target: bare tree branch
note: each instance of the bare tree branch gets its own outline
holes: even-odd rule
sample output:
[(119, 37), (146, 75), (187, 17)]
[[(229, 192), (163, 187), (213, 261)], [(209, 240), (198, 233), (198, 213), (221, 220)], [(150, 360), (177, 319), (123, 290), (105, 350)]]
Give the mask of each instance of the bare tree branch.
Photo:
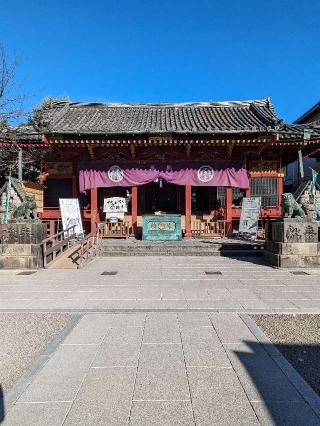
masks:
[(37, 146), (39, 139), (39, 135), (33, 127), (24, 125), (16, 127), (10, 126), (9, 121), (14, 120), (25, 115), (23, 103), (27, 96), (22, 91), (20, 83), (17, 80), (17, 71), (19, 64), (18, 58), (15, 55), (11, 60), (3, 47), (0, 43), (0, 179), (7, 175), (11, 172), (13, 176), (18, 176), (18, 154), (22, 149), (23, 178), (34, 180), (38, 178), (41, 167), (41, 163), (49, 151), (41, 143)]
[(40, 142), (37, 146), (37, 144), (28, 133), (28, 129), (30, 132), (30, 126), (8, 127), (2, 133), (2, 139), (0, 134), (1, 143), (0, 148), (0, 178), (8, 175), (10, 171), (13, 176), (18, 176), (18, 153), (21, 148), (22, 151), (23, 178), (26, 179), (37, 180), (41, 169), (41, 165), (45, 158), (46, 158), (52, 154), (53, 149), (49, 146), (45, 146)]
[(17, 81), (17, 70), (19, 62), (15, 55), (11, 61), (9, 58), (4, 48), (0, 43), (0, 127), (2, 123), (6, 123), (10, 120), (15, 119), (22, 116), (24, 112), (23, 106), (23, 102), (26, 98), (28, 96), (19, 92), (19, 85)]

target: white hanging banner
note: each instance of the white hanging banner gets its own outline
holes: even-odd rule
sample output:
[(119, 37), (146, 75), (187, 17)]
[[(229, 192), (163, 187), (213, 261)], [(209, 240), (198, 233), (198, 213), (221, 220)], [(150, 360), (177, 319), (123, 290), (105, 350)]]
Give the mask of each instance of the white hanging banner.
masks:
[(83, 228), (80, 210), (78, 198), (59, 198), (60, 209), (62, 220), (63, 230), (66, 230), (75, 224), (75, 233), (78, 235), (83, 234)]
[(249, 198), (243, 198), (242, 203), (242, 207), (240, 220), (239, 227), (239, 234), (247, 234), (251, 236), (257, 236), (258, 223), (260, 214), (261, 206), (261, 197), (251, 197)]

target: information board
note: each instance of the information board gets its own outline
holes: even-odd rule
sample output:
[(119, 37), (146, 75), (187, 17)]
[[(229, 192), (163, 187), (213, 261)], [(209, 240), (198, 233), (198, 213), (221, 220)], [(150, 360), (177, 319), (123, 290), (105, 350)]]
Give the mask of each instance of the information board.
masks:
[(110, 220), (111, 221), (118, 219), (119, 220), (124, 220), (124, 213), (127, 212), (127, 205), (126, 198), (122, 197), (111, 197), (107, 198), (104, 198), (104, 206), (103, 210), (106, 215), (105, 218)]
[(63, 230), (67, 229), (74, 225), (75, 225), (75, 232), (78, 236), (83, 234), (83, 229), (80, 210), (78, 198), (59, 198), (60, 209), (62, 220)]
[(127, 206), (126, 199), (123, 197), (111, 197), (107, 198), (104, 198), (104, 206), (103, 211), (106, 213), (123, 213), (127, 212)]
[(239, 234), (247, 235), (252, 237), (257, 236), (258, 223), (260, 214), (261, 204), (261, 197), (251, 197), (249, 198), (243, 198), (242, 203), (242, 207), (239, 228)]

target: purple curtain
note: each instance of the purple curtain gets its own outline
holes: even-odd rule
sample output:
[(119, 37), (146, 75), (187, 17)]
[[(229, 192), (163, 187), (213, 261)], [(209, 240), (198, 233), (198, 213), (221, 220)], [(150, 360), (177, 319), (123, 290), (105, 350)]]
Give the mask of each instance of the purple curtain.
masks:
[(203, 186), (228, 186), (246, 189), (249, 187), (248, 173), (241, 163), (232, 161), (222, 160), (207, 161), (190, 161), (161, 163), (152, 161), (140, 163), (138, 162), (119, 162), (84, 163), (80, 165), (79, 181), (81, 193), (95, 187), (110, 187), (119, 186), (123, 187), (138, 186), (146, 184), (162, 178), (169, 183), (180, 185)]

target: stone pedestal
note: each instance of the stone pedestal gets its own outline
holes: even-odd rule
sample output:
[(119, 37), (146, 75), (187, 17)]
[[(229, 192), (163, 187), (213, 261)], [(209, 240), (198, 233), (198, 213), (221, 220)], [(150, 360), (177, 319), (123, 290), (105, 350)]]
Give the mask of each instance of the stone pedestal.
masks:
[(272, 223), (271, 239), (266, 241), (264, 253), (264, 257), (267, 262), (275, 266), (284, 268), (307, 267), (315, 267), (320, 266), (320, 245), (318, 242), (318, 226), (317, 222), (307, 219), (301, 220), (288, 218)]
[(34, 223), (18, 223), (0, 224), (0, 238), (1, 242), (0, 247), (0, 269), (37, 269), (43, 267), (43, 262), (42, 249), (40, 244), (47, 236), (47, 225), (40, 222), (36, 222)]

